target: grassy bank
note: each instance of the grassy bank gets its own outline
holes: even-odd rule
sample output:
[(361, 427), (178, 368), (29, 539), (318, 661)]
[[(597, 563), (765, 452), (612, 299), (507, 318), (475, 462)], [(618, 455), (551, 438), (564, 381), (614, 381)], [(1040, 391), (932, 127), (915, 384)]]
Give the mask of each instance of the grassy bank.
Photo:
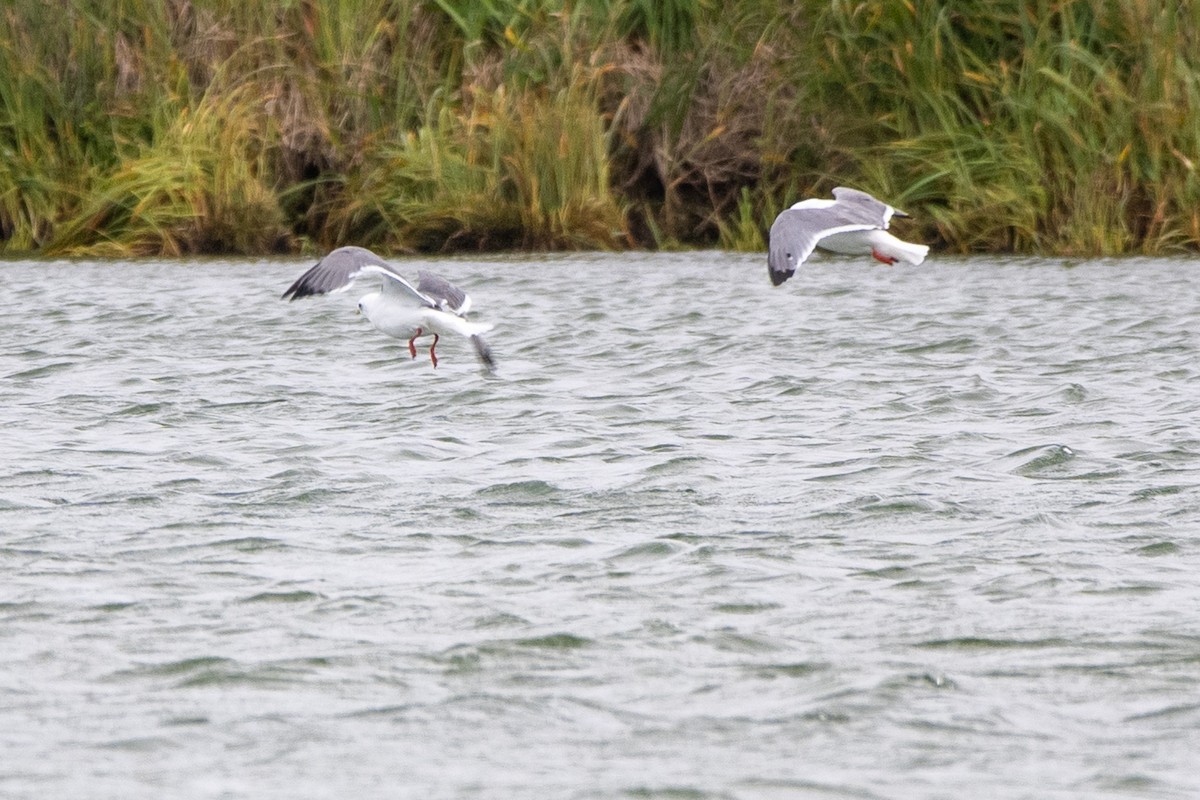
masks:
[(0, 7), (0, 252), (101, 255), (277, 252), (352, 242), (387, 250), (711, 246), (758, 249), (774, 215), (791, 201), (844, 184), (867, 188), (919, 216), (904, 232), (953, 250), (1014, 250), (1078, 254), (1169, 251), (1200, 246), (1200, 8), (1127, 0), (932, 3), (755, 0), (241, 0), (10, 0)]

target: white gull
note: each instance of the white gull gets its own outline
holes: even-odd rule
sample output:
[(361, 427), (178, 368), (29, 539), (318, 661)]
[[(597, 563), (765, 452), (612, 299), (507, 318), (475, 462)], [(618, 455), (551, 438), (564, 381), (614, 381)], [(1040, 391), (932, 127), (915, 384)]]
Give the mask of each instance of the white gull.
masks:
[(481, 336), (493, 326), (470, 322), (466, 318), (472, 302), (466, 293), (442, 277), (428, 271), (420, 271), (416, 288), (382, 258), (364, 247), (345, 246), (330, 252), (302, 275), (283, 293), (281, 299), (292, 301), (307, 296), (345, 292), (360, 279), (374, 279), (378, 288), (361, 297), (357, 308), (378, 330), (397, 339), (406, 340), (411, 357), (416, 358), (416, 340), (424, 335), (434, 337), (429, 352), (433, 367), (439, 363), (435, 349), (441, 335), (458, 334), (470, 339), (482, 364), (490, 372), (495, 366), (490, 348)]
[(808, 258), (816, 247), (842, 254), (857, 255), (869, 254), (883, 263), (892, 264), (900, 260), (913, 264), (922, 264), (929, 246), (904, 242), (887, 231), (891, 217), (908, 215), (862, 191), (844, 187), (833, 188), (834, 200), (808, 198), (779, 213), (770, 230), (768, 264), (771, 283), (778, 286), (792, 276), (796, 268)]

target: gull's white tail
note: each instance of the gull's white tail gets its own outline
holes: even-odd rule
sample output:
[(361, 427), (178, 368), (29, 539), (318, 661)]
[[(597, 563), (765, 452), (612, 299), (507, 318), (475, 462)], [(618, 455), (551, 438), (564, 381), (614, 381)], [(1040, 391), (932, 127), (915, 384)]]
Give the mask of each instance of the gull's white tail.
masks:
[(916, 265), (922, 264), (930, 248), (926, 245), (909, 243), (899, 239), (885, 230), (876, 229), (867, 231), (858, 231), (836, 234), (825, 239), (819, 244), (824, 248), (843, 253), (856, 254), (866, 251), (874, 254), (877, 259), (890, 263), (901, 261)]
[(430, 326), (431, 330), (437, 330), (443, 332), (453, 332), (468, 337), (475, 337), (493, 330), (493, 324), (471, 322), (456, 316), (443, 313), (439, 313), (436, 324)]
[(929, 250), (928, 245), (910, 243), (899, 239), (885, 232), (881, 232), (887, 240), (876, 245), (876, 248), (881, 254), (916, 265), (922, 264)]

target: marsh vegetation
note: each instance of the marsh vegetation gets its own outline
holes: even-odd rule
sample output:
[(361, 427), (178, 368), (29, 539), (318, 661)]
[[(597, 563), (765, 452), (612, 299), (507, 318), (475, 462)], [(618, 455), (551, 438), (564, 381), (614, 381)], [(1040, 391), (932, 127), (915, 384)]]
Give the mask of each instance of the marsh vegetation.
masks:
[(757, 250), (775, 213), (800, 196), (856, 185), (919, 215), (906, 232), (952, 251), (990, 250), (1080, 254), (1187, 250), (1200, 245), (1200, 7), (1133, 0), (1046, 2), (885, 3), (838, 0), (254, 0), (10, 0), (0, 11), (0, 252), (104, 255), (286, 252), (352, 242), (391, 251), (709, 246)]

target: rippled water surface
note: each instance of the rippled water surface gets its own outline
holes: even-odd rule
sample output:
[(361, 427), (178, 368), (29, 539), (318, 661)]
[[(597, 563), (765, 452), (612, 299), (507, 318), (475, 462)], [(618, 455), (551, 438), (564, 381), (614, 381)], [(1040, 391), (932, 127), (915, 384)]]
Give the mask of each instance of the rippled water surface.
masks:
[[(500, 364), (496, 377), (482, 375), (466, 342), (442, 340), (437, 370), (354, 315), (357, 294), (286, 303), (278, 295), (310, 262), (6, 263), (0, 306), (0, 796), (7, 798), (982, 798), (1198, 797), (1200, 786), (1200, 266), (1184, 259), (1093, 262), (935, 258), (919, 269), (828, 258), (772, 289), (762, 255), (700, 254), (439, 260), (431, 265), (469, 290)], [(410, 275), (431, 262), (399, 261)]]

